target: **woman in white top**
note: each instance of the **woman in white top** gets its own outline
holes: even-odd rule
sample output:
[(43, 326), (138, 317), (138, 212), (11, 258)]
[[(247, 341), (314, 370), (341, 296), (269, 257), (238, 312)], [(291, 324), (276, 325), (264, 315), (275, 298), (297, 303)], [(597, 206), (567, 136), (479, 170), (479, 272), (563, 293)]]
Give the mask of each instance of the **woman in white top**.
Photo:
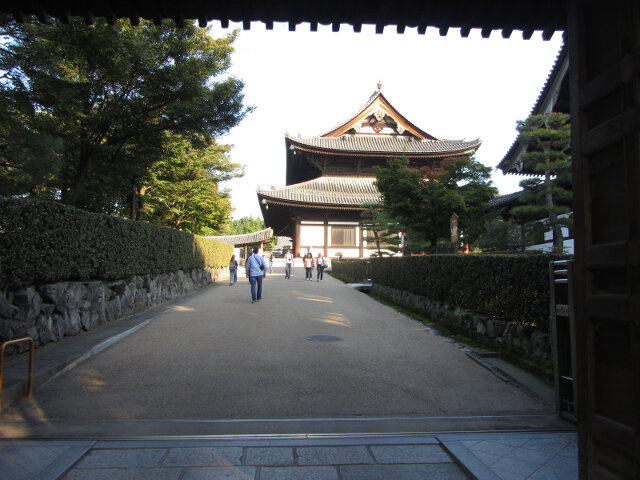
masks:
[(317, 275), (317, 280), (318, 282), (322, 280), (323, 280), (323, 273), (325, 266), (324, 267), (325, 263), (324, 257), (319, 252), (318, 255), (316, 259)]
[(314, 264), (314, 260), (311, 253), (310, 252), (305, 256), (304, 261), (304, 266), (306, 270), (306, 280), (312, 281), (312, 277)]

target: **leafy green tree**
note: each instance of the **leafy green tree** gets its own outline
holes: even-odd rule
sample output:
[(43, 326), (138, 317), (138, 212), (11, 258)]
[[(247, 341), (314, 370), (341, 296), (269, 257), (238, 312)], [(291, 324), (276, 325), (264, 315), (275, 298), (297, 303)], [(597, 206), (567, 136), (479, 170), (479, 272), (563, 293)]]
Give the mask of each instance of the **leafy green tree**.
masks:
[(512, 209), (511, 213), (522, 221), (546, 218), (545, 224), (552, 229), (554, 249), (559, 251), (563, 249), (562, 225), (570, 225), (570, 219), (558, 217), (571, 211), (571, 183), (570, 130), (569, 115), (560, 113), (552, 113), (541, 115), (532, 115), (524, 121), (518, 121), (519, 141), (527, 146), (527, 150), (521, 157), (525, 170), (543, 176), (525, 179), (519, 183), (526, 192), (519, 198), (523, 204)]
[(518, 251), (521, 247), (521, 227), (512, 220), (504, 220), (501, 218), (497, 217), (486, 222), (484, 231), (477, 240), (476, 245), (484, 251), (496, 251), (500, 252), (513, 251)]
[(361, 226), (369, 234), (362, 239), (369, 243), (375, 243), (378, 257), (382, 257), (390, 251), (396, 253), (401, 250), (400, 245), (401, 240), (398, 235), (400, 231), (399, 226), (394, 222), (388, 219), (382, 204), (378, 203), (369, 203), (362, 205), (365, 209), (361, 214)]
[[(194, 149), (214, 146), (214, 139), (239, 123), (249, 110), (243, 106), (242, 81), (231, 77), (215, 80), (229, 68), (235, 33), (221, 39), (214, 39), (192, 22), (185, 22), (184, 28), (176, 29), (171, 21), (164, 21), (160, 27), (144, 21), (132, 28), (127, 20), (119, 20), (112, 27), (99, 18), (93, 26), (77, 19), (66, 25), (58, 22), (51, 26), (34, 23), (2, 22), (0, 34), (4, 39), (0, 53), (0, 106), (3, 116), (0, 132), (0, 163), (3, 192), (14, 194), (48, 191), (66, 203), (93, 211), (121, 214), (125, 211), (132, 179), (145, 177), (153, 165), (163, 159), (167, 143), (174, 134), (188, 140)], [(51, 152), (44, 157), (39, 154), (49, 146)]]
[(203, 148), (194, 148), (188, 140), (176, 136), (167, 141), (165, 151), (161, 160), (155, 163), (140, 182), (139, 191), (139, 211), (141, 219), (182, 230), (187, 230), (193, 233), (205, 235), (216, 235), (227, 221), (232, 209), (228, 192), (219, 188), (219, 183), (242, 175), (240, 166), (230, 162), (227, 156), (228, 147), (213, 144)]
[(436, 167), (410, 168), (408, 159), (390, 159), (386, 168), (376, 167), (376, 184), (383, 197), (383, 207), (387, 214), (402, 226), (408, 237), (407, 246), (412, 252), (427, 249), (434, 253), (441, 239), (447, 246), (450, 238), (450, 216), (455, 212), (460, 217), (460, 228), (466, 231), (470, 242), (474, 241), (482, 230), (485, 215), (489, 215), (489, 200), (497, 193), (489, 180), (490, 170), (474, 160), (466, 157), (446, 159)]
[(237, 235), (255, 232), (265, 229), (265, 225), (263, 220), (259, 218), (255, 218), (248, 216), (250, 217), (243, 217), (237, 220), (233, 220), (230, 224), (227, 231), (226, 235)]

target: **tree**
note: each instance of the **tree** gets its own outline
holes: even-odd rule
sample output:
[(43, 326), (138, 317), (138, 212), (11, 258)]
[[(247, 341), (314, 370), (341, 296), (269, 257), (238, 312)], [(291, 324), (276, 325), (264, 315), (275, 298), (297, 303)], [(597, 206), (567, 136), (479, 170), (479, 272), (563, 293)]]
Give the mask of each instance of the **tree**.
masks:
[(439, 240), (444, 240), (447, 245), (450, 232), (450, 217), (455, 211), (461, 220), (459, 226), (469, 232), (469, 240), (473, 241), (482, 230), (485, 214), (488, 210), (488, 202), (494, 196), (496, 191), (489, 180), (490, 170), (472, 159), (464, 157), (443, 160), (440, 164), (434, 167), (410, 168), (408, 159), (390, 159), (386, 168), (376, 167), (376, 184), (383, 198), (383, 207), (389, 217), (397, 221), (408, 235), (408, 250), (417, 251), (428, 249), (432, 252), (436, 252)]
[(496, 217), (485, 223), (485, 231), (477, 240), (476, 245), (485, 251), (496, 251), (500, 252), (511, 251), (516, 251), (520, 249), (521, 245), (521, 228), (512, 220), (503, 220), (502, 218)]
[[(229, 67), (235, 33), (221, 39), (214, 39), (192, 22), (185, 22), (184, 28), (176, 29), (170, 20), (157, 27), (145, 20), (133, 28), (127, 20), (118, 20), (112, 27), (99, 18), (93, 26), (77, 19), (66, 25), (58, 22), (51, 26), (34, 23), (3, 22), (1, 34), (4, 40), (0, 53), (0, 105), (3, 114), (0, 143), (3, 191), (8, 193), (51, 192), (65, 203), (93, 211), (118, 214), (125, 210), (132, 179), (144, 177), (154, 164), (162, 160), (166, 145), (174, 134), (189, 141), (193, 149), (206, 148), (214, 144), (214, 139), (239, 123), (249, 110), (243, 106), (242, 81), (231, 77), (213, 80)], [(44, 159), (40, 154), (45, 144), (51, 146), (51, 153)]]
[(545, 224), (552, 229), (554, 250), (562, 251), (563, 247), (562, 225), (568, 225), (570, 220), (558, 216), (571, 212), (571, 186), (570, 130), (569, 115), (560, 113), (552, 113), (542, 115), (532, 115), (523, 121), (519, 121), (517, 128), (520, 133), (519, 141), (527, 146), (527, 150), (521, 157), (525, 171), (530, 171), (544, 176), (526, 179), (520, 182), (520, 186), (527, 192), (519, 198), (525, 204), (512, 208), (511, 213), (523, 221), (546, 218)]
[(382, 257), (390, 251), (396, 253), (401, 250), (399, 246), (401, 241), (398, 235), (400, 232), (399, 226), (394, 222), (388, 219), (382, 204), (378, 203), (368, 203), (361, 206), (366, 208), (361, 214), (361, 226), (369, 235), (363, 238), (364, 241), (375, 243), (378, 257)]
[(227, 156), (228, 147), (213, 144), (203, 148), (194, 148), (188, 140), (177, 136), (168, 141), (162, 159), (154, 164), (140, 182), (139, 191), (140, 206), (139, 210), (141, 219), (182, 230), (187, 230), (195, 234), (210, 235), (217, 235), (220, 229), (227, 221), (232, 209), (228, 192), (219, 188), (219, 183), (243, 175), (240, 166), (230, 162)]
[(265, 229), (265, 225), (263, 220), (259, 218), (254, 218), (250, 216), (248, 217), (243, 217), (237, 220), (232, 221), (228, 228), (227, 235), (237, 235), (255, 232)]

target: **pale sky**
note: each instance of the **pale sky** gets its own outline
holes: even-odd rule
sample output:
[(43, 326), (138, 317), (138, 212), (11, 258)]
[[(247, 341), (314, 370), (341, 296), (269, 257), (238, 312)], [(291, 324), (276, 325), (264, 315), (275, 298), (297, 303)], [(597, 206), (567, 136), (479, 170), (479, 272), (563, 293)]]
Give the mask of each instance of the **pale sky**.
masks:
[[(231, 191), (234, 219), (250, 216), (262, 218), (256, 194), (258, 188), (280, 187), (285, 185), (285, 132), (305, 137), (321, 135), (347, 120), (360, 110), (381, 80), (383, 94), (409, 121), (437, 138), (470, 140), (480, 137), (483, 142), (475, 159), (494, 169), (516, 137), (516, 121), (527, 117), (544, 85), (562, 43), (562, 34), (556, 33), (550, 41), (543, 41), (539, 32), (526, 42), (516, 30), (508, 41), (496, 30), (489, 39), (482, 39), (479, 30), (472, 30), (468, 38), (461, 38), (458, 29), (450, 29), (447, 37), (440, 37), (437, 29), (428, 29), (426, 35), (419, 35), (415, 29), (407, 29), (403, 35), (398, 35), (393, 27), (387, 27), (382, 35), (375, 34), (373, 26), (364, 26), (358, 35), (347, 24), (334, 34), (329, 27), (319, 26), (319, 32), (310, 32), (308, 24), (299, 25), (296, 32), (289, 32), (287, 24), (274, 24), (274, 31), (267, 31), (262, 23), (252, 23), (250, 31), (241, 31), (235, 43), (230, 74), (245, 81), (245, 103), (255, 106), (256, 110), (219, 142), (232, 145), (231, 160), (245, 166), (245, 176), (221, 185)], [(518, 190), (519, 177), (494, 170), (492, 180), (502, 194)], [(232, 25), (229, 30), (222, 30), (215, 21), (211, 32), (217, 38), (242, 25)]]

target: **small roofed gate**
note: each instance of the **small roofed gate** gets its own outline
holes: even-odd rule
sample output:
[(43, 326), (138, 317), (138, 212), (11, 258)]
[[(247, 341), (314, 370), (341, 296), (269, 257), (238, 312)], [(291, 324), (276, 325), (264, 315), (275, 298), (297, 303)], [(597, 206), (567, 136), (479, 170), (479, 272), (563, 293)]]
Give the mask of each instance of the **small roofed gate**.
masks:
[(249, 250), (256, 246), (258, 246), (262, 251), (264, 244), (272, 242), (274, 237), (272, 228), (267, 228), (260, 231), (245, 234), (222, 236), (215, 236), (209, 237), (232, 245), (237, 248), (243, 247), (244, 251), (243, 259), (247, 259)]
[(573, 175), (576, 257), (575, 299), (577, 326), (578, 419), (580, 451), (580, 479), (640, 479), (640, 143), (640, 2), (636, 0), (602, 1), (569, 0), (569, 31)]

